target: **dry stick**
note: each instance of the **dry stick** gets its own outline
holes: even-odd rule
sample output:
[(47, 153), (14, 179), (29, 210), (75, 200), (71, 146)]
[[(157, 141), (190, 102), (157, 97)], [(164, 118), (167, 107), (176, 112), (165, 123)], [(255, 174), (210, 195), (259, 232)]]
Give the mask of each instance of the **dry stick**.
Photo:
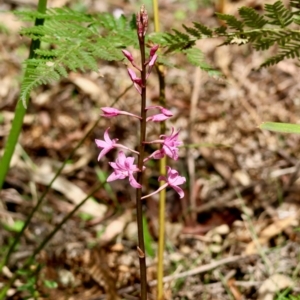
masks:
[[(193, 126), (195, 122), (196, 117), (197, 105), (200, 91), (201, 77), (201, 71), (199, 67), (198, 66), (195, 70), (194, 81), (194, 87), (191, 98), (190, 117), (188, 128), (188, 144), (192, 143), (192, 136)], [(189, 148), (187, 148), (187, 163), (188, 167), (189, 177), (190, 187), (189, 185), (190, 195), (191, 216), (193, 224), (195, 222), (196, 222), (197, 217), (196, 210), (197, 205), (196, 205), (195, 184), (195, 162), (191, 152), (192, 150)]]
[[(245, 256), (240, 255), (236, 256), (233, 256), (229, 257), (198, 267), (191, 270), (176, 274), (164, 277), (163, 282), (165, 283), (178, 279), (196, 275), (202, 273), (210, 271), (219, 267), (223, 265), (235, 262), (242, 259), (246, 259), (247, 257), (251, 257), (254, 255)], [(138, 288), (137, 284), (136, 286), (132, 286), (121, 289), (118, 292), (119, 295), (126, 293), (132, 292)], [(153, 280), (148, 283), (150, 287), (157, 285), (157, 280)], [(105, 295), (102, 296), (97, 299), (105, 299)]]
[[(190, 276), (197, 275), (197, 274), (206, 272), (214, 269), (225, 264), (235, 262), (243, 258), (245, 258), (245, 256), (239, 255), (237, 256), (227, 257), (227, 258), (219, 260), (220, 261), (213, 262), (209, 264), (198, 267), (194, 269), (177, 274), (172, 275), (164, 277), (163, 282), (164, 280), (164, 283), (174, 280)], [(157, 281), (158, 280), (154, 280), (149, 283), (149, 286), (153, 286), (156, 285)]]

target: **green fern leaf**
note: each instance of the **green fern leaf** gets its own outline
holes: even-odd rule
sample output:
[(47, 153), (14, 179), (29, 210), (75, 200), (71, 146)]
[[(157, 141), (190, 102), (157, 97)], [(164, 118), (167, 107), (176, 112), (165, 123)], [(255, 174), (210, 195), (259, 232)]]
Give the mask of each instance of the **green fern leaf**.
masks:
[(198, 39), (202, 39), (200, 38), (202, 37), (201, 32), (200, 32), (194, 28), (187, 27), (186, 25), (182, 24), (183, 28), (187, 31), (186, 32)]
[(222, 26), (219, 27), (214, 30), (214, 31), (216, 34), (221, 36), (226, 35), (227, 29), (227, 27), (222, 25)]
[(157, 61), (158, 63), (170, 68), (173, 68), (177, 66), (169, 60), (170, 56), (168, 54), (167, 56), (163, 54), (160, 54), (158, 57)]
[(266, 4), (265, 7), (266, 12), (268, 12), (264, 15), (270, 19), (269, 24), (276, 25), (280, 26), (281, 28), (285, 28), (293, 22), (293, 15), (291, 11), (285, 8), (282, 2), (278, 1), (273, 4)]
[(175, 32), (174, 36), (173, 34), (172, 37), (179, 42), (187, 41), (191, 40), (190, 39), (188, 35), (181, 32), (175, 29), (171, 29)]
[(213, 31), (204, 25), (200, 23), (194, 22), (193, 23), (195, 28), (201, 33), (205, 36), (210, 37), (212, 37), (213, 33)]
[[(21, 33), (34, 39), (39, 39), (44, 45), (55, 45), (55, 48), (45, 48), (35, 51), (38, 56), (34, 61), (28, 60), (24, 63), (31, 67), (29, 77), (24, 78), (21, 89), (21, 98), (24, 99), (30, 92), (34, 88), (41, 84), (46, 84), (58, 80), (62, 77), (66, 77), (70, 70), (75, 72), (79, 70), (83, 71), (87, 69), (98, 71), (97, 58), (108, 60), (122, 60), (124, 58), (120, 49), (127, 45), (138, 46), (138, 42), (136, 36), (136, 32), (133, 28), (133, 24), (123, 16), (117, 19), (109, 14), (99, 14), (94, 16), (73, 11), (67, 8), (56, 8), (47, 10), (45, 17), (45, 22), (43, 26), (37, 26), (30, 28), (22, 28)], [(24, 18), (32, 18), (41, 17), (41, 15), (29, 12), (24, 12), (19, 14)]]
[(300, 10), (300, 1), (298, 0), (290, 0), (290, 5), (291, 7), (296, 9), (296, 11), (292, 13), (294, 13), (299, 14)]
[(194, 48), (187, 49), (182, 52), (185, 53), (189, 62), (195, 66), (199, 67), (203, 70), (207, 72), (208, 72), (209, 75), (215, 76), (219, 76), (220, 74), (220, 72), (219, 72), (210, 66), (205, 60), (203, 52), (199, 49), (194, 47)]
[(244, 26), (243, 22), (240, 21), (235, 17), (231, 15), (226, 14), (216, 13), (219, 19), (225, 21), (228, 26), (233, 29), (235, 29), (239, 31), (242, 31)]
[(151, 42), (155, 44), (159, 44), (161, 48), (162, 47), (166, 47), (168, 44), (167, 38), (167, 34), (164, 32), (159, 32), (155, 33), (152, 33), (147, 36), (147, 42)]
[(265, 17), (259, 15), (253, 8), (247, 7), (241, 7), (239, 10), (239, 12), (240, 16), (244, 19), (244, 23), (249, 27), (258, 29), (261, 28), (269, 22), (263, 18)]

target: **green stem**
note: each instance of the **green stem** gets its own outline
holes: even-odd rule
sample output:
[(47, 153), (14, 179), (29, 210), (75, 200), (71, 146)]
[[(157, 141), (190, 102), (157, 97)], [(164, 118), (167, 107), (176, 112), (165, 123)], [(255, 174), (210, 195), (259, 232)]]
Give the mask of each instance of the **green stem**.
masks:
[[(165, 238), (165, 214), (166, 192), (166, 188), (160, 192), (159, 197), (159, 219), (158, 254), (157, 277), (157, 300), (164, 300), (163, 285), (163, 279), (164, 271), (163, 264), (164, 260)], [(163, 70), (163, 66), (159, 65), (157, 69), (158, 70), (159, 84), (159, 89), (160, 93), (159, 98), (161, 106), (165, 107), (166, 103), (165, 96), (165, 79)], [(159, 162), (160, 175), (165, 176), (166, 174), (166, 170), (167, 158), (165, 155)], [(161, 135), (165, 134), (166, 128), (165, 122), (160, 122), (160, 133)], [(160, 187), (165, 183), (162, 181), (160, 181)]]
[[(159, 199), (159, 224), (158, 247), (158, 252), (157, 275), (157, 300), (164, 300), (163, 285), (163, 281), (164, 269), (163, 264), (164, 260), (165, 240), (165, 213), (166, 193), (166, 189), (160, 190)], [(162, 65), (158, 65), (157, 69), (159, 81), (159, 101), (161, 106), (165, 107), (166, 103), (165, 94), (165, 84), (164, 69)], [(155, 32), (159, 32), (159, 17), (158, 0), (153, 0), (154, 23), (155, 27)], [(165, 155), (159, 162), (159, 169), (162, 176), (166, 176), (166, 169), (167, 159)], [(160, 135), (165, 134), (166, 128), (165, 122), (160, 122)], [(164, 181), (160, 181), (160, 187), (164, 186)]]
[[(141, 55), (141, 63), (142, 67), (141, 76), (142, 82), (141, 105), (141, 117), (142, 117), (140, 129), (139, 154), (138, 161), (138, 168), (142, 171), (138, 173), (137, 178), (137, 182), (143, 186), (143, 170), (145, 151), (145, 146), (143, 142), (146, 140), (146, 77), (146, 68), (145, 64), (146, 60), (145, 55), (145, 43), (144, 38), (139, 38), (140, 51)], [(142, 189), (136, 189), (136, 210), (137, 216), (138, 238), (138, 250), (140, 267), (141, 287), (141, 300), (147, 300), (147, 281), (146, 266), (145, 247), (143, 227), (143, 216), (142, 203), (143, 203), (141, 199), (142, 195)]]
[[(73, 210), (68, 213), (58, 225), (54, 228), (52, 232), (49, 233), (34, 251), (31, 255), (26, 261), (22, 267), (22, 269), (26, 269), (30, 267), (30, 266), (34, 261), (36, 257), (40, 252), (47, 244), (53, 237), (62, 227), (79, 209), (98, 189), (102, 187), (102, 183), (96, 186), (84, 199), (73, 208)], [(11, 287), (19, 276), (21, 276), (16, 271), (12, 277), (11, 277), (9, 281), (0, 291), (0, 300), (5, 299), (7, 292)]]
[(158, 4), (158, 0), (152, 0), (153, 8), (154, 22), (154, 26), (155, 32), (159, 32), (160, 31), (159, 20), (159, 13)]
[[(29, 95), (24, 102), (18, 100), (16, 107), (11, 129), (9, 133), (4, 152), (3, 156), (0, 162), (0, 192), (2, 188), (10, 165), (11, 159), (15, 149), (22, 127), (24, 117), (26, 113), (26, 108), (29, 103)], [(35, 50), (40, 48), (40, 39), (35, 39), (37, 40), (32, 40), (29, 55), (29, 59), (36, 57)], [(39, 0), (38, 4), (37, 11), (41, 13), (45, 13), (47, 4), (47, 0)], [(44, 19), (38, 19), (38, 17), (35, 21), (35, 26), (40, 26), (44, 24)], [(31, 70), (32, 66), (27, 66), (24, 77), (26, 79)]]

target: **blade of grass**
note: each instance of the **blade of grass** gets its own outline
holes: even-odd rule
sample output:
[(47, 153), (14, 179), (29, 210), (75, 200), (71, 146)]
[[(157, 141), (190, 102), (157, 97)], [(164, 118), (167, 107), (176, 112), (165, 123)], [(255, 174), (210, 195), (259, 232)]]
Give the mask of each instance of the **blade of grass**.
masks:
[[(0, 192), (2, 188), (10, 165), (10, 164), (22, 127), (24, 117), (26, 113), (27, 107), (29, 103), (29, 95), (24, 102), (18, 100), (16, 107), (11, 129), (9, 133), (7, 141), (5, 147), (3, 156), (0, 162)], [(29, 55), (29, 59), (36, 58), (35, 50), (40, 49), (40, 39), (34, 39), (31, 43)], [(47, 0), (39, 0), (38, 4), (37, 11), (41, 13), (45, 13), (47, 5)], [(42, 26), (44, 23), (44, 19), (38, 19), (38, 17), (35, 21), (35, 26)], [(25, 72), (24, 79), (29, 76), (32, 66), (27, 65), (26, 71)], [(0, 268), (1, 271), (1, 265)]]
[(143, 224), (144, 232), (145, 248), (147, 255), (153, 258), (155, 256), (154, 251), (152, 247), (153, 241), (151, 234), (150, 234), (148, 225), (147, 220), (144, 214), (143, 216)]
[(293, 133), (300, 134), (300, 125), (298, 124), (285, 123), (273, 122), (265, 122), (260, 125), (259, 126), (260, 129), (283, 133)]

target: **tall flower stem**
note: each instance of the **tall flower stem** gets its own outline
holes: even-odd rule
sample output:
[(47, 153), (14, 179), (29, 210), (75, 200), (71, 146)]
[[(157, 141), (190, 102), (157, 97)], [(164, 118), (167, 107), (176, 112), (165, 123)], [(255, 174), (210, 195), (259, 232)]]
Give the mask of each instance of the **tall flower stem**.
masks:
[[(143, 143), (146, 139), (146, 68), (145, 61), (146, 63), (145, 50), (145, 43), (144, 34), (140, 34), (138, 30), (139, 40), (139, 45), (140, 49), (142, 70), (141, 71), (141, 78), (142, 82), (141, 86), (141, 112), (140, 131), (139, 152), (140, 154), (138, 158), (138, 167), (140, 171), (137, 176), (137, 182), (141, 185), (143, 185), (143, 171), (145, 147), (144, 143)], [(141, 199), (142, 195), (142, 189), (136, 189), (136, 210), (137, 216), (138, 238), (138, 251), (140, 267), (141, 293), (141, 300), (147, 300), (147, 281), (146, 266), (145, 247), (143, 227), (143, 214), (142, 205), (143, 203)], [(144, 16), (143, 15), (143, 8), (141, 8), (141, 12), (140, 17)]]
[[(163, 288), (164, 262), (165, 236), (165, 213), (166, 193), (166, 189), (162, 189), (159, 194), (159, 224), (158, 247), (158, 251), (157, 274), (157, 300), (164, 300)], [(158, 65), (157, 69), (159, 81), (159, 101), (161, 106), (165, 107), (166, 103), (165, 94), (165, 84), (164, 69), (162, 65)], [(153, 6), (154, 18), (154, 22), (155, 32), (160, 32), (159, 19), (159, 15), (158, 0), (152, 0)], [(166, 168), (167, 158), (165, 155), (159, 162), (160, 175), (165, 176), (166, 174)], [(165, 122), (160, 122), (160, 133), (161, 135), (165, 134), (166, 128)], [(164, 185), (164, 181), (160, 181), (160, 187)]]

